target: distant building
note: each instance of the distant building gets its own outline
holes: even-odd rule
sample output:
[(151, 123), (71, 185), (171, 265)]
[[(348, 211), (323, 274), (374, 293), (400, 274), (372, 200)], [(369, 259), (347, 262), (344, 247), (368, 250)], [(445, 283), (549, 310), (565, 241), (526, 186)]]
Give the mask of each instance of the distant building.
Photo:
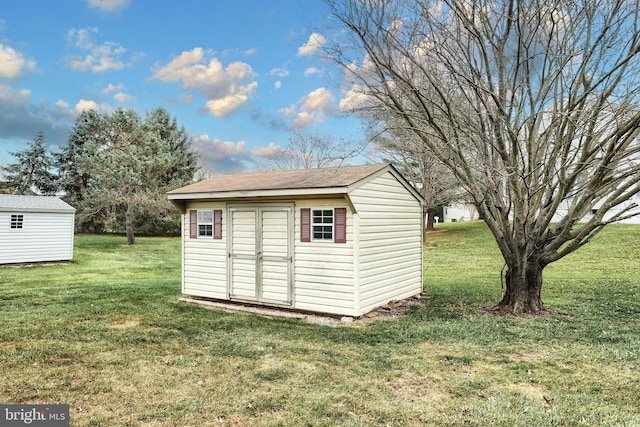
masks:
[(474, 204), (468, 203), (466, 204), (457, 202), (459, 203), (453, 203), (447, 206), (443, 207), (443, 218), (439, 218), (439, 222), (455, 222), (472, 221), (478, 219), (478, 213), (477, 209)]
[(73, 257), (74, 231), (74, 223), (75, 209), (57, 197), (49, 196), (38, 196), (8, 195), (0, 194), (0, 264), (26, 263), (58, 261), (70, 261)]

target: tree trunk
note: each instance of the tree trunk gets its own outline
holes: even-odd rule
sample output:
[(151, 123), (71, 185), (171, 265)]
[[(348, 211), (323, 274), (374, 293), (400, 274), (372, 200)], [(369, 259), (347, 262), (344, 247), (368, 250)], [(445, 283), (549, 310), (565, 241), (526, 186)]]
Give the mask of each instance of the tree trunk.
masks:
[(543, 280), (542, 276), (544, 265), (536, 262), (528, 262), (526, 266), (526, 271), (524, 275), (514, 273), (518, 270), (509, 268), (505, 275), (505, 281), (506, 287), (502, 300), (492, 310), (502, 313), (508, 313), (516, 315), (528, 314), (533, 315), (540, 315), (547, 311), (541, 299), (541, 292)]
[(426, 209), (427, 227), (425, 227), (429, 230), (433, 230), (434, 228), (434, 212), (435, 212), (434, 208), (431, 207)]
[(134, 206), (133, 202), (127, 202), (126, 219), (126, 229), (127, 241), (128, 245), (135, 245), (135, 239), (133, 222), (134, 218)]

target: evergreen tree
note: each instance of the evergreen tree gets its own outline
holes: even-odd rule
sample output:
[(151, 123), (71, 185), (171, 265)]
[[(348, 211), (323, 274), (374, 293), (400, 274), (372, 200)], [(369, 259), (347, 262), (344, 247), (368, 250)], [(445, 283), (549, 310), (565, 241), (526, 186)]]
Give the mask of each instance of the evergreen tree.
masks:
[(109, 114), (102, 114), (92, 111), (79, 115), (70, 138), (58, 158), (64, 178), (64, 187), (69, 201), (77, 200), (79, 228), (86, 231), (107, 231), (123, 232), (127, 234), (129, 244), (135, 243), (135, 230), (141, 230), (146, 234), (179, 233), (180, 213), (166, 200), (166, 191), (193, 181), (199, 158), (190, 150), (191, 140), (185, 130), (163, 108), (156, 108), (143, 119), (133, 110), (119, 109)]
[(31, 195), (35, 194), (42, 195), (51, 195), (55, 194), (58, 188), (58, 183), (57, 176), (53, 171), (55, 162), (46, 142), (45, 137), (43, 132), (38, 132), (34, 139), (25, 150), (9, 153), (16, 158), (17, 162), (1, 168), (4, 178), (4, 186), (10, 189), (11, 193), (16, 194)]

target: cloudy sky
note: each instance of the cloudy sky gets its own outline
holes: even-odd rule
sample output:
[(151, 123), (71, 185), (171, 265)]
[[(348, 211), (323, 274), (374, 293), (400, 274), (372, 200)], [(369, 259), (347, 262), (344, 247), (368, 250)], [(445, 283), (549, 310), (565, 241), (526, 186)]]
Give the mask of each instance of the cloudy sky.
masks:
[(107, 113), (119, 107), (131, 108), (142, 114), (159, 106), (166, 108), (192, 136), (195, 150), (199, 152), (213, 172), (253, 170), (260, 161), (286, 145), (293, 131), (312, 132), (363, 142), (362, 123), (341, 110), (350, 99), (342, 89), (342, 75), (331, 62), (323, 59), (321, 48), (326, 45), (336, 27), (321, 0), (191, 0), (169, 1), (147, 0), (22, 0), (4, 2), (0, 11), (0, 166), (14, 161), (9, 152), (22, 150), (41, 130), (52, 147), (66, 142), (69, 130), (79, 112), (90, 108)]

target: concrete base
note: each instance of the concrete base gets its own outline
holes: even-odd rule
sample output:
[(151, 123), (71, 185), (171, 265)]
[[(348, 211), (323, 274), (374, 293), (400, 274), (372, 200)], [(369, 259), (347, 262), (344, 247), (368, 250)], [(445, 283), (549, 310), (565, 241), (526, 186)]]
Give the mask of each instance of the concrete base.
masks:
[(284, 309), (280, 310), (276, 308), (270, 308), (246, 305), (238, 303), (204, 300), (186, 297), (183, 297), (178, 300), (185, 302), (198, 304), (206, 308), (220, 309), (226, 312), (242, 312), (255, 314), (266, 317), (275, 318), (291, 318), (303, 320), (309, 323), (330, 326), (338, 326), (344, 323), (350, 323), (354, 318), (343, 318), (342, 320), (327, 316), (322, 316), (290, 311)]

